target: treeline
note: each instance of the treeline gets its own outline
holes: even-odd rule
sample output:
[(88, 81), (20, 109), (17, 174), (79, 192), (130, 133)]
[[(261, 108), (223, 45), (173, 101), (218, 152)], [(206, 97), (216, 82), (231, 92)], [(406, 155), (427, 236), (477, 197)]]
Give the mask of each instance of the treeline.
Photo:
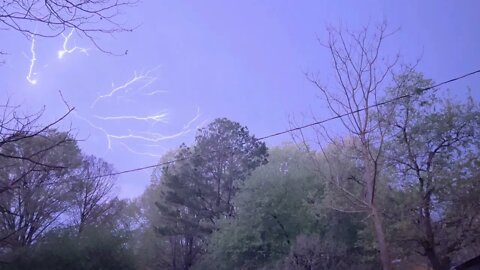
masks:
[[(50, 130), (39, 135), (6, 142), (1, 149), (1, 257), (3, 269), (382, 269), (378, 244), (368, 208), (354, 199), (366, 195), (365, 166), (361, 158), (361, 145), (354, 136), (340, 137), (318, 150), (303, 142), (289, 143), (267, 150), (266, 145), (250, 134), (247, 128), (222, 117), (199, 130), (192, 146), (182, 145), (164, 156), (161, 161), (179, 160), (154, 170), (150, 184), (142, 196), (129, 202), (114, 197), (113, 167), (100, 159), (82, 154), (75, 141), (66, 133)], [(375, 195), (384, 225), (385, 235), (394, 269), (409, 269), (429, 265), (437, 269), (444, 269), (480, 254), (480, 195), (479, 127), (480, 121), (480, 107), (471, 99), (461, 102), (435, 97), (434, 92), (424, 92), (396, 102), (394, 114), (389, 118), (382, 155), (378, 163)], [(391, 88), (388, 93), (393, 96), (432, 83), (417, 73), (408, 73), (408, 85)]]
[[(358, 199), (367, 195), (365, 179), (366, 167), (362, 161), (361, 143), (353, 136), (337, 138), (321, 149), (314, 149), (304, 142), (274, 147), (269, 151), (241, 126), (226, 119), (218, 119), (200, 131), (193, 146), (185, 145), (165, 156), (165, 160), (176, 159), (184, 160), (158, 169), (153, 174), (151, 184), (138, 203), (145, 221), (138, 232), (142, 236), (137, 244), (143, 246), (139, 269), (381, 269), (382, 265), (374, 225), (370, 219), (371, 211)], [(480, 221), (479, 217), (480, 195), (480, 164), (479, 155), (480, 107), (471, 99), (456, 103), (447, 97), (437, 98), (434, 92), (417, 93), (419, 88), (433, 84), (419, 73), (410, 72), (396, 78), (405, 84), (388, 89), (386, 99), (411, 91), (414, 95), (391, 104), (386, 110), (393, 112), (386, 123), (382, 154), (377, 163), (375, 193), (377, 205), (382, 219), (393, 269), (413, 269), (417, 267), (446, 269), (480, 254)], [(384, 119), (388, 114), (376, 114), (376, 118)]]
[(81, 152), (74, 137), (68, 132), (53, 129), (63, 117), (51, 124), (41, 126), (38, 115), (20, 115), (16, 106), (4, 105), (0, 125), (0, 269), (193, 269), (425, 269), (444, 270), (480, 254), (480, 128), (480, 106), (470, 96), (456, 101), (439, 92), (431, 80), (407, 66), (395, 71), (396, 60), (391, 63), (379, 55), (386, 34), (383, 24), (372, 38), (367, 29), (356, 33), (331, 30), (326, 45), (330, 52), (338, 84), (336, 88), (328, 88), (309, 74), (308, 79), (317, 87), (338, 124), (298, 130), (292, 133), (293, 142), (267, 149), (265, 143), (250, 134), (248, 128), (225, 118), (217, 119), (198, 131), (192, 145), (184, 144), (166, 154), (152, 174), (151, 182), (141, 197), (131, 200), (116, 198), (114, 168), (104, 161)]
[(8, 123), (2, 126), (4, 130), (16, 131), (3, 133), (0, 152), (0, 245), (2, 269), (101, 269), (102, 262), (108, 265), (133, 264), (126, 260), (128, 254), (124, 245), (127, 231), (122, 227), (125, 220), (122, 215), (126, 212), (127, 202), (113, 196), (115, 178), (108, 175), (114, 172), (112, 166), (99, 158), (83, 154), (78, 147), (77, 142), (69, 133), (48, 129), (33, 130), (30, 124), (16, 121), (20, 118), (12, 117)]

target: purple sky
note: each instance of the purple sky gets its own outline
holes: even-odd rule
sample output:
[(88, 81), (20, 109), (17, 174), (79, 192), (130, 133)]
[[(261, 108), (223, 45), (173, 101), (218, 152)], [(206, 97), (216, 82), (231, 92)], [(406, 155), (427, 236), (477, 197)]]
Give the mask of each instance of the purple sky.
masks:
[[(67, 45), (67, 50), (76, 46), (87, 48), (87, 54), (79, 49), (57, 58), (65, 39), (36, 39), (34, 48), (36, 59), (30, 79), (37, 82), (33, 85), (27, 81), (31, 56), (31, 42), (14, 31), (0, 31), (0, 48), (8, 52), (6, 63), (0, 67), (0, 99), (12, 98), (13, 102), (25, 104), (24, 110), (33, 112), (46, 105), (45, 117), (51, 119), (66, 111), (57, 91), (61, 90), (67, 101), (76, 108), (76, 113), (63, 126), (72, 125), (79, 139), (87, 139), (80, 145), (86, 153), (97, 155), (112, 163), (119, 171), (154, 164), (162, 154), (183, 142), (191, 143), (196, 128), (217, 117), (227, 117), (249, 127), (256, 136), (263, 136), (289, 127), (289, 116), (307, 113), (311, 110), (321, 112), (322, 102), (317, 99), (314, 87), (305, 80), (303, 72), (318, 72), (326, 82), (332, 81), (330, 64), (326, 50), (319, 45), (316, 38), (324, 39), (326, 25), (342, 25), (355, 29), (368, 23), (374, 24), (386, 19), (391, 29), (400, 28), (399, 32), (386, 42), (386, 48), (390, 53), (400, 52), (406, 64), (422, 56), (418, 70), (438, 82), (480, 68), (480, 1), (237, 1), (144, 1), (134, 8), (125, 10), (125, 21), (131, 25), (141, 24), (135, 32), (101, 37), (100, 42), (104, 48), (117, 52), (128, 50), (127, 56), (117, 57), (99, 52), (86, 40), (73, 33)], [(139, 195), (148, 183), (151, 170), (119, 176), (118, 180), (120, 197), (131, 197)], [(480, 98), (478, 76), (448, 85), (455, 95), (465, 95), (467, 87), (471, 87), (474, 96)], [(274, 145), (290, 139), (288, 135), (270, 140), (267, 144)], [(129, 84), (136, 74), (139, 79)]]

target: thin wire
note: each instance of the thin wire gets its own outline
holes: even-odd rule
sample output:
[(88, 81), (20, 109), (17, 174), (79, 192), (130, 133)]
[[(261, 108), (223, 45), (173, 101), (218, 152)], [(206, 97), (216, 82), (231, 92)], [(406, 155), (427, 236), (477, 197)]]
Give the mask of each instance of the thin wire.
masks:
[(281, 135), (295, 131), (301, 130), (309, 127), (321, 124), (353, 114), (369, 109), (369, 108), (381, 106), (398, 101), (398, 100), (413, 96), (438, 87), (464, 78), (475, 74), (480, 73), (480, 69), (475, 71), (474, 71), (464, 75), (448, 80), (426, 88), (417, 89), (417, 93), (406, 94), (401, 96), (396, 97), (392, 99), (370, 105), (347, 113), (341, 114), (328, 118), (315, 122), (298, 127), (279, 132), (261, 137), (257, 140), (262, 140)]
[[(310, 127), (321, 124), (353, 114), (366, 110), (370, 108), (382, 106), (391, 103), (395, 102), (402, 99), (410, 97), (452, 82), (471, 76), (475, 74), (480, 73), (480, 69), (479, 69), (472, 72), (450, 79), (429, 87), (417, 89), (416, 93), (407, 94), (403, 95), (381, 102), (377, 103), (346, 113), (338, 115), (318, 121), (298, 127), (293, 128), (278, 132), (268, 135), (254, 139), (257, 141), (260, 141), (295, 131), (301, 130)], [(84, 179), (86, 180), (119, 175), (149, 169), (169, 165), (179, 161), (183, 161), (191, 158), (195, 156), (184, 157), (155, 164), (122, 171), (101, 175), (96, 176), (89, 178)]]

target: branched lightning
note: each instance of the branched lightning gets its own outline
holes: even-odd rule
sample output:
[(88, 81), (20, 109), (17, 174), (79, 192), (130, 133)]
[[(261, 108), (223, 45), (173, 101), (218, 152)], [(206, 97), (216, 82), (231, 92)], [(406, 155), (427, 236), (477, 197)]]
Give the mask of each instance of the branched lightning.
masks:
[(155, 144), (147, 144), (143, 145), (146, 147), (155, 148), (162, 148), (162, 150), (166, 150), (168, 149), (164, 146), (166, 145), (161, 144), (157, 144), (153, 143)]
[(88, 55), (88, 50), (89, 49), (75, 46), (74, 47), (70, 49), (66, 48), (68, 47), (68, 43), (73, 34), (74, 30), (73, 28), (68, 35), (66, 35), (62, 33), (62, 35), (64, 39), (63, 45), (63, 49), (58, 51), (57, 53), (58, 59), (62, 59), (63, 58), (65, 54), (70, 54), (78, 50), (79, 51)]
[(98, 96), (94, 101), (91, 106), (91, 108), (95, 107), (95, 106), (99, 101), (103, 99), (112, 97), (114, 95), (118, 92), (124, 90), (122, 91), (128, 92), (130, 87), (134, 84), (137, 83), (142, 83), (142, 84), (138, 89), (137, 87), (137, 91), (144, 89), (150, 85), (158, 79), (156, 76), (152, 76), (151, 74), (154, 70), (150, 70), (149, 72), (137, 74), (137, 72), (134, 72), (134, 74), (133, 78), (126, 82), (122, 85), (113, 88), (109, 93), (102, 95)]
[(85, 122), (90, 126), (102, 132), (105, 136), (107, 140), (107, 150), (111, 150), (112, 148), (112, 143), (110, 137), (110, 135), (105, 129), (95, 125), (92, 122), (85, 118), (81, 116), (76, 112), (74, 110), (73, 115), (76, 117), (81, 120)]
[[(150, 156), (157, 158), (161, 156), (158, 152), (159, 147), (163, 147), (161, 142), (178, 138), (191, 132), (195, 126), (200, 117), (200, 110), (198, 109), (196, 115), (182, 126), (178, 132), (171, 134), (164, 134), (156, 132), (151, 132), (157, 123), (168, 123), (168, 117), (169, 115), (167, 111), (144, 115), (132, 114), (110, 115), (91, 115), (89, 119), (76, 115), (93, 128), (98, 130), (105, 135), (107, 146), (107, 150), (112, 150), (112, 146), (116, 144), (121, 146), (128, 151), (134, 154)], [(140, 73), (134, 72), (133, 77), (128, 80), (119, 86), (112, 85), (112, 89), (107, 93), (97, 96), (91, 105), (92, 110), (101, 101), (109, 98), (116, 97), (126, 98), (135, 96), (139, 99), (139, 94), (145, 96), (152, 96), (166, 92), (159, 90), (151, 91), (150, 86), (159, 78), (153, 74), (155, 69)], [(100, 121), (115, 121), (121, 123), (127, 123), (122, 126), (133, 126), (131, 121), (146, 122), (151, 124), (149, 128), (140, 131), (136, 129), (111, 132), (102, 125)]]
[(167, 93), (167, 91), (159, 90), (154, 90), (156, 91), (149, 92), (144, 94), (144, 95), (151, 96), (158, 94)]
[(179, 137), (188, 133), (192, 130), (189, 129), (185, 129), (177, 133), (169, 135), (164, 135), (159, 133), (151, 132), (144, 132), (132, 133), (130, 130), (130, 133), (126, 135), (115, 135), (109, 134), (108, 136), (112, 139), (116, 139), (120, 140), (125, 139), (132, 139), (144, 141), (149, 142), (154, 142), (154, 143)]
[(123, 116), (109, 116), (105, 117), (99, 116), (94, 116), (98, 119), (103, 120), (136, 120), (141, 121), (156, 122), (167, 123), (167, 118), (168, 114), (164, 112), (165, 113), (160, 113), (152, 115), (146, 116), (127, 115)]
[(190, 126), (196, 121), (197, 121), (200, 116), (200, 110), (198, 107), (197, 112), (197, 113), (193, 119), (192, 119), (183, 126), (183, 129), (190, 129)]
[(119, 142), (126, 150), (134, 154), (141, 155), (143, 155), (158, 158), (163, 156), (163, 155), (151, 153), (149, 152), (143, 152), (137, 151), (131, 148), (126, 144), (122, 142)]
[[(127, 150), (132, 153), (140, 155), (144, 155), (154, 157), (160, 157), (161, 155), (148, 152), (143, 152), (135, 150), (126, 143), (129, 141), (137, 141), (144, 142), (143, 147), (153, 148), (164, 147), (158, 143), (162, 141), (174, 139), (190, 133), (193, 130), (189, 127), (199, 118), (199, 114), (198, 114), (184, 126), (182, 130), (176, 133), (167, 135), (155, 132), (133, 132), (129, 129), (128, 134), (123, 135), (113, 134), (109, 132), (105, 129), (93, 123), (86, 118), (81, 116), (76, 112), (72, 115), (74, 115), (79, 119), (87, 123), (88, 125), (104, 134), (107, 142), (106, 146), (107, 150), (112, 150), (112, 146), (114, 142), (121, 144)], [(122, 118), (119, 118), (115, 120), (127, 120)], [(141, 120), (150, 121), (145, 119), (144, 119)], [(131, 119), (133, 118), (126, 118)]]
[(29, 83), (33, 85), (34, 85), (38, 82), (37, 81), (36, 79), (33, 79), (33, 77), (36, 73), (33, 72), (36, 60), (35, 43), (35, 36), (33, 35), (31, 35), (31, 39), (32, 39), (30, 50), (31, 54), (29, 70), (27, 75), (26, 78)]

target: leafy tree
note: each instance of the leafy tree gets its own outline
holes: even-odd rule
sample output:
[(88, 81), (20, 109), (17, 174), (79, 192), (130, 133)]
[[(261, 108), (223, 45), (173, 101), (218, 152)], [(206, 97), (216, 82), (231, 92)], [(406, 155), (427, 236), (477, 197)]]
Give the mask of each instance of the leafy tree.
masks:
[(409, 98), (403, 99), (394, 105), (395, 114), (391, 121), (391, 138), (388, 149), (388, 159), (395, 171), (397, 179), (396, 186), (401, 198), (403, 206), (402, 216), (407, 220), (396, 225), (396, 233), (401, 236), (402, 243), (407, 243), (428, 259), (434, 270), (448, 269), (451, 260), (460, 250), (464, 250), (471, 246), (473, 238), (478, 238), (478, 207), (480, 199), (471, 195), (479, 192), (478, 166), (480, 115), (479, 106), (470, 99), (465, 103), (456, 103), (448, 99), (441, 99), (435, 96), (435, 92), (418, 92), (419, 89), (432, 85), (431, 81), (424, 78), (421, 74), (411, 71), (397, 77), (398, 86), (389, 90), (390, 97), (411, 94)]
[(161, 224), (157, 225), (157, 229), (160, 234), (169, 238), (172, 256), (170, 268), (175, 269), (189, 269), (194, 263), (200, 254), (204, 253), (206, 245), (206, 238), (216, 227), (217, 219), (222, 219), (236, 215), (233, 200), (239, 188), (254, 169), (262, 164), (266, 163), (267, 149), (264, 143), (260, 142), (250, 135), (247, 128), (224, 118), (214, 120), (205, 128), (199, 130), (193, 147), (181, 146), (175, 156), (180, 161), (173, 165), (165, 167), (162, 171), (161, 180), (161, 196), (157, 204), (162, 220)]
[[(130, 212), (130, 216), (136, 220), (136, 226), (131, 230), (133, 235), (131, 242), (135, 255), (135, 263), (137, 269), (164, 269), (173, 268), (174, 262), (178, 257), (176, 254), (177, 246), (175, 240), (176, 236), (164, 236), (158, 233), (157, 229), (164, 221), (162, 215), (157, 206), (158, 200), (162, 197), (162, 193), (165, 191), (162, 182), (163, 169), (159, 167), (153, 171), (150, 184), (139, 198), (134, 199), (128, 208)], [(177, 151), (167, 152), (161, 159), (160, 162), (166, 162), (175, 158)]]
[[(162, 218), (158, 210), (156, 203), (160, 195), (160, 179), (157, 179), (159, 169), (156, 169), (152, 176), (151, 182), (142, 195), (133, 202), (133, 207), (135, 207), (134, 214), (137, 218), (137, 221), (139, 225), (133, 232), (133, 243), (135, 255), (135, 261), (137, 269), (163, 269), (168, 268), (171, 262), (170, 260), (172, 251), (169, 250), (168, 237), (163, 237), (156, 232), (155, 227), (162, 223)], [(168, 154), (161, 158), (167, 160), (169, 155)]]
[(336, 245), (340, 242), (326, 241), (318, 235), (299, 235), (286, 258), (277, 265), (277, 269), (293, 270), (310, 269), (346, 269), (363, 270), (372, 269), (372, 266), (361, 262), (358, 255), (350, 250), (345, 248), (342, 244)]
[(233, 122), (225, 118), (221, 118), (215, 120), (205, 128), (199, 130), (195, 141), (195, 145), (193, 149), (193, 164), (202, 177), (207, 180), (208, 184), (215, 194), (212, 203), (214, 203), (215, 212), (229, 216), (234, 216), (235, 210), (232, 201), (236, 193), (243, 182), (255, 168), (267, 162), (267, 149), (264, 143), (257, 140), (250, 135), (246, 127), (242, 127), (239, 123)]
[[(308, 153), (290, 145), (274, 148), (270, 153), (269, 163), (257, 169), (247, 181), (235, 200), (238, 213), (234, 219), (223, 220), (218, 230), (214, 232), (209, 243), (209, 252), (198, 268), (207, 269), (211, 268), (220, 269), (295, 269), (292, 258), (305, 256), (305, 260), (309, 261), (314, 257), (320, 260), (315, 265), (310, 265), (311, 269), (330, 269), (342, 261), (346, 263), (358, 260), (360, 250), (355, 248), (360, 239), (359, 233), (365, 226), (361, 224), (359, 216), (341, 213), (324, 207), (319, 209), (315, 203), (314, 198), (320, 199), (325, 196), (325, 182), (321, 180)], [(295, 265), (305, 270), (307, 265), (300, 263)], [(307, 252), (306, 246), (314, 248)], [(329, 259), (323, 257), (328, 253)]]
[(72, 209), (74, 222), (78, 227), (79, 234), (88, 225), (97, 224), (101, 222), (115, 204), (115, 201), (112, 201), (112, 190), (114, 186), (114, 177), (110, 175), (113, 173), (113, 169), (111, 165), (100, 159), (93, 156), (87, 156), (83, 158), (81, 169), (79, 169), (78, 178), (74, 183), (72, 194), (74, 195)]
[(232, 219), (224, 220), (212, 237), (209, 247), (209, 256), (205, 258), (204, 263), (205, 267), (214, 265), (218, 269), (231, 269), (238, 268), (255, 269), (277, 260), (288, 253), (290, 246), (298, 234), (310, 232), (314, 229), (315, 217), (306, 204), (307, 195), (321, 188), (315, 180), (315, 174), (306, 154), (299, 152), (294, 146), (290, 145), (283, 148), (273, 149), (270, 156), (268, 165), (258, 168), (248, 180), (235, 201), (238, 214)]
[(87, 226), (80, 237), (75, 230), (65, 229), (52, 231), (41, 241), (30, 247), (17, 251), (13, 258), (5, 267), (0, 269), (25, 270), (29, 269), (48, 270), (62, 269), (83, 270), (96, 270), (101, 269), (110, 270), (125, 270), (134, 269), (133, 253), (127, 244), (129, 236), (127, 232), (123, 231), (116, 231), (99, 226), (92, 227)]

